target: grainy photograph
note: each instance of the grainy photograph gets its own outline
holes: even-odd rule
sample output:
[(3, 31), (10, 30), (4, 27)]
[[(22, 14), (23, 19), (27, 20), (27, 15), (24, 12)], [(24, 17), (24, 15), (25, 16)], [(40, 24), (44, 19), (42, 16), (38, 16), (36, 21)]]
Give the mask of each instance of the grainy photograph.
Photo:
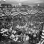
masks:
[(44, 44), (44, 0), (0, 0), (0, 44)]

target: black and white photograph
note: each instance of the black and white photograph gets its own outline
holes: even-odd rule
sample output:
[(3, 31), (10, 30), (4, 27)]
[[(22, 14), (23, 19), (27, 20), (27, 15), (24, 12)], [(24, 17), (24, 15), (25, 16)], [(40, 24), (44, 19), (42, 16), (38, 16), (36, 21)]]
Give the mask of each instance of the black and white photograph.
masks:
[(0, 0), (0, 44), (44, 44), (44, 0)]

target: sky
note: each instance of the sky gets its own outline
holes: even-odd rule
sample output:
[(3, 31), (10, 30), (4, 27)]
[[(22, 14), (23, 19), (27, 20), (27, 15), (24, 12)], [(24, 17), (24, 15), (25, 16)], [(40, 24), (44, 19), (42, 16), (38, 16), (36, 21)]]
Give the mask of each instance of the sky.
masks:
[(33, 3), (40, 3), (44, 2), (44, 0), (7, 0), (5, 1), (9, 1), (16, 2), (14, 1), (19, 2), (25, 2), (26, 1), (30, 3), (32, 2)]
[[(21, 2), (26, 3), (44, 3), (44, 0), (3, 0), (9, 3), (11, 2), (14, 3), (23, 3)], [(2, 0), (0, 0), (0, 1), (4, 1)]]

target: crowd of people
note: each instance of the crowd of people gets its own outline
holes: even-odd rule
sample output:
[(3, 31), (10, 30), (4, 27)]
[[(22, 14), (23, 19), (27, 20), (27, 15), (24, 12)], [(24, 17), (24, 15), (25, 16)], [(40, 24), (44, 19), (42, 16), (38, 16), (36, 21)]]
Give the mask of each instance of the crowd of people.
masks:
[[(22, 5), (22, 6), (14, 6), (14, 7), (8, 4), (8, 5), (4, 6), (2, 4), (0, 8), (0, 35), (1, 37), (0, 37), (0, 41), (3, 41), (3, 40), (7, 42), (8, 41), (8, 39), (11, 39), (9, 41), (14, 41), (14, 42), (22, 42), (25, 43), (26, 41), (29, 41), (30, 44), (36, 44), (36, 43), (39, 43), (40, 40), (41, 40), (41, 33), (43, 32), (41, 30), (42, 30), (42, 23), (44, 23), (44, 8), (38, 6), (31, 7), (27, 5)], [(1, 39), (3, 39), (1, 40)], [(8, 5), (9, 5), (9, 6)], [(19, 26), (20, 25), (20, 26)], [(17, 28), (16, 27), (17, 27)], [(3, 36), (3, 37), (2, 37)], [(4, 39), (5, 39), (5, 40)]]

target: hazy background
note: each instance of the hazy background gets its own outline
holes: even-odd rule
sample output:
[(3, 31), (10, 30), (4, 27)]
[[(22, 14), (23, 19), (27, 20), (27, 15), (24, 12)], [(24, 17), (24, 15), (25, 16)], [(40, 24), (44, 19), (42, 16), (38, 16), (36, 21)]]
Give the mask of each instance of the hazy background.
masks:
[(34, 3), (44, 3), (44, 0), (6, 0), (7, 2), (11, 1), (9, 2), (23, 2)]
[(44, 0), (0, 0), (1, 1), (11, 2), (16, 3), (17, 2), (21, 2), (32, 3), (44, 3)]
[[(15, 5), (20, 3), (29, 5), (32, 4), (32, 5), (35, 4), (41, 4), (39, 5), (44, 6), (44, 0), (0, 0), (0, 3), (6, 3), (15, 4)], [(3, 2), (4, 1), (6, 2)]]

